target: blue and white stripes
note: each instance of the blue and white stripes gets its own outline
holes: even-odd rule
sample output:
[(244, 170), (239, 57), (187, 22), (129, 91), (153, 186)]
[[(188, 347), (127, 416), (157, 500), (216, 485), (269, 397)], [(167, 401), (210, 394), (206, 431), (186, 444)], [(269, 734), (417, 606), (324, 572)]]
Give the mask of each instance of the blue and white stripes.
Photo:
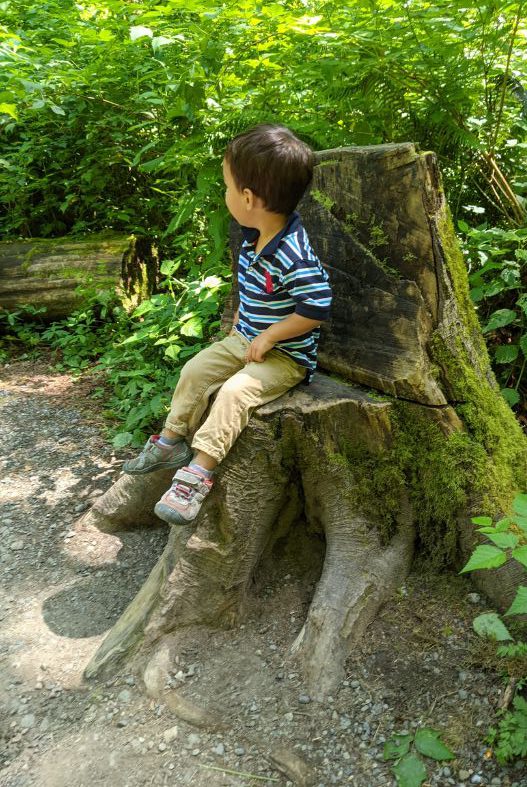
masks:
[[(283, 230), (279, 233), (256, 255), (254, 250), (259, 234), (258, 229), (242, 227), (244, 237), (238, 263), (238, 280), (240, 301), (239, 318), (236, 329), (250, 341), (273, 323), (284, 319), (293, 313), (315, 320), (323, 321), (328, 318), (332, 296), (328, 276), (311, 246), (298, 212), (294, 211)], [(316, 358), (320, 329), (316, 328), (306, 334), (278, 342), (274, 347), (293, 358), (300, 364), (307, 367), (306, 384), (310, 382), (316, 366)]]

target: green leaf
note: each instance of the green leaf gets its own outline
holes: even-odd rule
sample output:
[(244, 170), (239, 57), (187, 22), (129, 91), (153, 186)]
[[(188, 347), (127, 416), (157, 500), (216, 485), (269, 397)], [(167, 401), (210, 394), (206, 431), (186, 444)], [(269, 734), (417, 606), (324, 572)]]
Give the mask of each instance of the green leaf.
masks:
[(17, 108), (15, 104), (4, 103), (0, 103), (0, 114), (7, 114), (14, 118), (14, 119), (18, 119)]
[(149, 28), (142, 26), (132, 26), (129, 31), (130, 35), (130, 40), (134, 41), (142, 37), (146, 37), (153, 38), (153, 31)]
[(489, 527), (493, 525), (493, 521), (491, 517), (483, 516), (481, 517), (475, 517), (471, 519), (472, 522), (479, 525)]
[(494, 613), (485, 613), (475, 618), (473, 622), (473, 627), (477, 634), (482, 637), (487, 637), (494, 640), (500, 641), (511, 640), (512, 638), (509, 632), (504, 624), (498, 614), (493, 612)]
[(151, 311), (155, 308), (155, 304), (150, 300), (143, 301), (134, 311), (132, 316), (136, 317), (141, 316)]
[(203, 336), (202, 325), (202, 319), (198, 316), (194, 316), (185, 323), (180, 330), (181, 334), (187, 336), (191, 337), (200, 338)]
[(525, 533), (527, 534), (527, 517), (516, 515), (514, 519), (515, 524)]
[(165, 350), (164, 356), (169, 358), (177, 361), (181, 349), (179, 345), (174, 344), (170, 344)]
[(397, 781), (398, 787), (420, 787), (427, 775), (426, 769), (424, 764), (420, 758), (414, 754), (406, 754), (392, 769)]
[(511, 407), (519, 403), (520, 399), (520, 396), (516, 390), (512, 388), (503, 388), (500, 392), (503, 397)]
[(420, 753), (437, 761), (453, 759), (455, 756), (443, 743), (440, 739), (440, 733), (430, 728), (422, 728), (417, 731), (415, 737), (415, 746)]
[(495, 568), (502, 565), (506, 562), (506, 556), (500, 548), (485, 545), (481, 545), (475, 549), (468, 562), (460, 572), (461, 573), (482, 569)]
[(115, 448), (122, 448), (129, 444), (133, 440), (133, 435), (129, 432), (122, 432), (115, 435), (113, 439), (112, 443)]
[(488, 534), (488, 538), (497, 546), (502, 549), (506, 549), (509, 548), (514, 549), (517, 545), (519, 540), (518, 536), (517, 536), (512, 533), (492, 533)]
[(515, 549), (514, 549), (512, 553), (512, 557), (526, 567), (527, 567), (527, 546), (521, 546)]
[(522, 516), (527, 516), (527, 494), (518, 494), (514, 499), (512, 505), (514, 511), (518, 514)]
[(495, 359), (497, 363), (509, 363), (513, 362), (517, 358), (519, 351), (518, 345), (514, 344), (505, 344), (507, 345), (502, 345), (497, 348), (495, 354)]
[(519, 585), (516, 595), (511, 605), (505, 614), (506, 615), (527, 614), (527, 587)]
[(520, 339), (519, 344), (519, 345), (525, 357), (526, 356), (527, 358), (527, 333), (525, 333), (525, 335), (524, 333)]
[(404, 755), (409, 751), (410, 744), (414, 736), (407, 734), (409, 735), (395, 735), (385, 742), (383, 753), (384, 760), (398, 759)]
[(481, 329), (484, 333), (509, 324), (513, 322), (517, 317), (516, 312), (509, 309), (501, 309), (494, 312), (491, 316), (488, 323)]

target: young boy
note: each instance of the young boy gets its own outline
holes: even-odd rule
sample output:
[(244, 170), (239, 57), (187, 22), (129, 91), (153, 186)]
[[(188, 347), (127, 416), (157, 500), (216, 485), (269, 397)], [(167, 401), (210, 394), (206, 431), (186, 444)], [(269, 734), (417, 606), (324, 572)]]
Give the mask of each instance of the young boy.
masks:
[[(238, 264), (239, 305), (230, 335), (205, 348), (185, 364), (172, 399), (171, 409), (161, 434), (150, 437), (140, 455), (124, 464), (124, 472), (134, 474), (146, 473), (164, 468), (177, 468), (172, 485), (155, 507), (155, 514), (170, 524), (186, 524), (194, 519), (213, 484), (213, 470), (223, 459), (247, 423), (254, 408), (278, 397), (302, 381), (309, 383), (315, 368), (320, 323), (328, 318), (331, 298), (328, 276), (313, 250), (295, 207), (312, 179), (314, 158), (311, 149), (286, 128), (275, 124), (261, 124), (235, 137), (228, 145), (223, 162), (223, 173), (226, 186), (225, 202), (232, 216), (241, 225), (244, 237)], [(217, 391), (217, 396), (204, 423), (199, 425), (210, 398)], [(192, 453), (184, 438), (193, 433)]]

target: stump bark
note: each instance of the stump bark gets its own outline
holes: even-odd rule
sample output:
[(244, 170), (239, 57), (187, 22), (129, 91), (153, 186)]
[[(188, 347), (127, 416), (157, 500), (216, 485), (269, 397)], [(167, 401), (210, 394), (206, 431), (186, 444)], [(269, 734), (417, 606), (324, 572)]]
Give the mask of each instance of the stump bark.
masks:
[[(325, 561), (303, 628), (291, 646), (292, 657), (300, 661), (312, 696), (327, 696), (342, 676), (346, 657), (384, 601), (407, 576), (416, 547), (437, 565), (461, 565), (476, 541), (470, 516), (503, 514), (517, 491), (527, 489), (527, 441), (497, 386), (469, 293), (466, 273), (445, 202), (434, 154), (417, 152), (411, 143), (341, 149), (319, 152), (313, 185), (299, 207), (313, 246), (329, 271), (334, 297), (331, 320), (322, 327), (319, 371), (310, 387), (300, 386), (257, 410), (218, 471), (214, 487), (193, 528), (172, 529), (164, 553), (142, 589), (108, 635), (86, 669), (87, 677), (113, 672), (124, 660), (143, 666), (165, 642), (165, 636), (192, 625), (233, 626), (243, 618), (249, 583), (262, 557), (299, 534), (293, 523), (302, 522), (301, 538), (325, 541)], [(170, 481), (170, 474), (160, 472), (140, 479), (122, 476), (85, 516), (83, 524), (110, 530), (154, 524), (153, 505)], [(492, 583), (485, 574), (487, 592), (501, 602), (513, 592), (513, 578)], [(241, 236), (234, 226), (231, 241), (235, 261)], [(235, 292), (224, 318), (227, 325), (236, 303)]]
[(112, 235), (101, 233), (82, 239), (59, 238), (0, 242), (0, 307), (11, 310), (26, 305), (47, 308), (43, 319), (50, 320), (66, 317), (82, 303), (83, 296), (78, 290), (79, 286), (92, 289), (117, 288), (126, 303), (133, 306), (153, 292), (157, 277), (157, 254), (150, 242), (143, 238)]

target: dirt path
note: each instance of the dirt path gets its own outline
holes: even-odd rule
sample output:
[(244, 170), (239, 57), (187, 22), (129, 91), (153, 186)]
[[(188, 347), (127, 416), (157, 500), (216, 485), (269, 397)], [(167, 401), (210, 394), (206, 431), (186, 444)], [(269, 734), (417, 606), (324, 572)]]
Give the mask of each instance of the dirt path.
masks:
[(81, 672), (108, 630), (141, 585), (164, 547), (167, 529), (110, 535), (75, 530), (76, 518), (119, 475), (121, 460), (105, 441), (96, 403), (87, 409), (89, 386), (53, 371), (42, 363), (16, 362), (0, 372), (0, 787), (142, 787), (146, 785), (238, 786), (243, 785), (292, 785), (271, 757), (279, 748), (305, 762), (314, 786), (386, 787), (395, 783), (382, 756), (384, 741), (392, 735), (427, 725), (439, 730), (458, 758), (442, 765), (428, 761), (428, 785), (495, 785), (527, 787), (527, 776), (521, 765), (501, 769), (482, 742), (502, 690), (498, 677), (473, 664), (474, 639), (469, 622), (485, 607), (465, 579), (449, 576), (427, 578), (415, 573), (370, 629), (361, 649), (348, 661), (348, 677), (323, 705), (310, 701), (287, 651), (299, 630), (312, 588), (313, 576), (300, 576), (293, 555), (277, 554), (272, 565), (263, 566), (255, 580), (248, 618), (240, 630), (216, 632), (202, 629), (185, 632), (170, 683), (186, 698), (220, 715), (226, 727), (220, 732), (192, 727), (176, 717), (166, 704), (147, 699), (134, 675), (122, 674), (110, 682), (86, 684)]

